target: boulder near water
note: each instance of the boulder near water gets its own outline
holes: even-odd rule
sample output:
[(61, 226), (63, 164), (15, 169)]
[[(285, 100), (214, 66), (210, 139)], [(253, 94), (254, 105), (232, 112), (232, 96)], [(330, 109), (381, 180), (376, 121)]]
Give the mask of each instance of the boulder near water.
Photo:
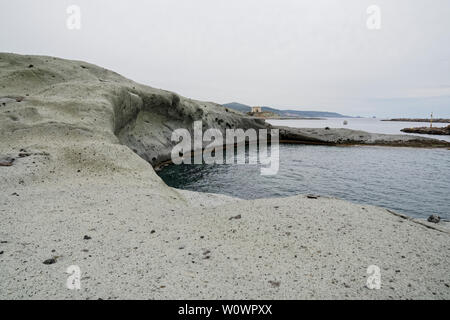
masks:
[(427, 220), (428, 222), (435, 223), (439, 223), (441, 219), (438, 215), (431, 215)]

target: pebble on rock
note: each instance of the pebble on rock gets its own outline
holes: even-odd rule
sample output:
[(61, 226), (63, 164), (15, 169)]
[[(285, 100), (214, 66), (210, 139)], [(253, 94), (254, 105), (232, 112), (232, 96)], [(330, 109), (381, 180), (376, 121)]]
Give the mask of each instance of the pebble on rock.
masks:
[(273, 287), (280, 287), (280, 284), (282, 284), (278, 281), (269, 281), (269, 282), (272, 286)]
[(25, 152), (21, 152), (17, 155), (21, 158), (27, 157), (31, 156), (31, 153)]
[(56, 259), (54, 258), (50, 258), (52, 259), (48, 259), (43, 262), (43, 264), (49, 265), (52, 264), (56, 263)]

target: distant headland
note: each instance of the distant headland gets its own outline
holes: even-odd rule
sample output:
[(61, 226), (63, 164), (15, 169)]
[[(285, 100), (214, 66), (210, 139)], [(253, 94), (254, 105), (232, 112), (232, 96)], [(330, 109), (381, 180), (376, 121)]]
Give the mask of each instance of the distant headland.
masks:
[[(289, 118), (287, 119), (296, 118), (353, 118), (350, 116), (344, 115), (337, 113), (333, 112), (319, 111), (312, 111), (286, 110), (280, 110), (272, 107), (262, 106), (260, 110), (264, 113), (270, 113), (274, 115), (278, 118)], [(235, 102), (223, 104), (224, 107), (238, 111), (245, 114), (252, 112), (252, 107), (247, 105)]]

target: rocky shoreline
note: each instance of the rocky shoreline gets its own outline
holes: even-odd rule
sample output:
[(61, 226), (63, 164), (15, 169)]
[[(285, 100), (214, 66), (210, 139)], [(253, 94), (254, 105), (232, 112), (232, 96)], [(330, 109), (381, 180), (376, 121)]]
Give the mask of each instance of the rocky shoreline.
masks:
[(450, 135), (450, 125), (446, 127), (426, 127), (406, 128), (401, 130), (401, 131), (407, 133), (425, 134), (436, 135)]
[(403, 135), (397, 135), (370, 133), (362, 131), (339, 128), (301, 128), (279, 127), (274, 127), (280, 129), (280, 141), (284, 143), (322, 144), (323, 145), (342, 145), (340, 146), (353, 145), (384, 146), (401, 147), (450, 148), (450, 142), (434, 139), (417, 136)]
[[(193, 121), (201, 120), (206, 128), (268, 128), (264, 121), (246, 117), (211, 102), (202, 102), (182, 97), (174, 93), (138, 84), (113, 72), (88, 63), (41, 56), (28, 56), (0, 53), (0, 157), (5, 165), (0, 167), (0, 298), (5, 299), (349, 299), (446, 299), (450, 297), (449, 282), (450, 240), (448, 231), (441, 225), (405, 219), (382, 208), (351, 203), (335, 198), (298, 196), (288, 198), (247, 201), (223, 196), (172, 189), (163, 183), (151, 166), (169, 160), (173, 144), (170, 140), (171, 132), (178, 128), (191, 128)], [(344, 144), (355, 142), (369, 145), (387, 143), (410, 147), (417, 141), (430, 147), (443, 146), (439, 140), (375, 135), (342, 129), (292, 129), (280, 128), (282, 139), (302, 143)], [(379, 266), (382, 273), (382, 286), (379, 291), (366, 288), (367, 269), (371, 264)], [(66, 286), (68, 267), (75, 265), (81, 269), (81, 290), (69, 290)]]

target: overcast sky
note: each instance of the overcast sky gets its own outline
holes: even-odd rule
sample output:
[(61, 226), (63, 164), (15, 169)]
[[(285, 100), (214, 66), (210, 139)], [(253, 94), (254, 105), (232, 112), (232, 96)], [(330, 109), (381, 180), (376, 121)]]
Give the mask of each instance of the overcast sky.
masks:
[[(254, 0), (91, 0), (81, 1), (51, 0), (0, 0), (0, 51), (28, 54), (40, 54), (87, 61), (113, 70), (131, 79), (151, 86), (174, 91), (186, 97), (223, 103), (235, 101), (251, 105), (264, 105), (302, 110), (323, 110), (363, 116), (428, 116), (432, 110), (436, 116), (450, 117), (450, 0), (444, 0)], [(66, 25), (68, 15), (65, 11), (69, 5), (78, 5), (81, 10), (81, 30), (69, 30)], [(366, 23), (369, 16), (366, 11), (373, 3), (381, 8), (381, 30), (369, 30)]]

